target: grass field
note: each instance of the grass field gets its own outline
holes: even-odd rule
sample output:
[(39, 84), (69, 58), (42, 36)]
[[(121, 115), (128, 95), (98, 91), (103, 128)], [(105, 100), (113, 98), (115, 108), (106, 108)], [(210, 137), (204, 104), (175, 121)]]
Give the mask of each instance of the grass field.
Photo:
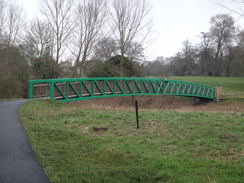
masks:
[[(199, 182), (234, 183), (243, 182), (244, 162), (243, 136), (244, 124), (244, 112), (188, 112), (166, 111), (154, 109), (141, 110), (139, 113), (140, 125), (140, 129), (136, 129), (134, 111), (130, 110), (113, 108), (109, 109), (104, 106), (102, 109), (90, 109), (85, 106), (60, 103), (50, 100), (36, 100), (28, 103), (20, 108), (20, 116), (36, 154), (52, 182), (76, 182), (99, 183), (103, 182), (110, 183), (118, 182), (125, 183), (143, 182), (147, 183), (162, 182), (173, 182), (177, 183), (182, 182)], [(107, 127), (108, 131), (94, 131), (92, 127)]]

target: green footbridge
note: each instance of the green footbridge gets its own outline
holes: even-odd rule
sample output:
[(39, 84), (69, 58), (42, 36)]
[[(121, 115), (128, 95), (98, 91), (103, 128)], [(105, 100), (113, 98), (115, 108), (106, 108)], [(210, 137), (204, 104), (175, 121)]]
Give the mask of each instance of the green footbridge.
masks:
[(120, 96), (153, 95), (165, 95), (184, 96), (197, 98), (201, 100), (216, 100), (216, 91), (215, 87), (196, 83), (180, 81), (164, 79), (140, 78), (70, 78), (68, 79), (57, 79), (35, 80), (29, 80), (29, 99), (40, 98), (44, 97), (61, 101), (62, 102), (90, 99), (99, 98), (113, 97)]

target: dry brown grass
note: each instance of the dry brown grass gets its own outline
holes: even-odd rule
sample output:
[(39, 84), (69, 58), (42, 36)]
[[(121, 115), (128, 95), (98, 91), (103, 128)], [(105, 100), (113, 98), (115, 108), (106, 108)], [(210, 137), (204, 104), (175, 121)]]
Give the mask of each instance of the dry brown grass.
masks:
[[(221, 101), (216, 103), (210, 102), (206, 104), (199, 105), (195, 105), (195, 100), (187, 98), (183, 98), (171, 96), (135, 96), (134, 99), (138, 101), (139, 105), (139, 109), (144, 111), (151, 110), (170, 110), (184, 112), (244, 112), (244, 102), (226, 101)], [(94, 99), (71, 102), (68, 103), (68, 105), (75, 106), (81, 109), (91, 109), (114, 110), (134, 110), (134, 103), (132, 97), (116, 97), (112, 98)]]

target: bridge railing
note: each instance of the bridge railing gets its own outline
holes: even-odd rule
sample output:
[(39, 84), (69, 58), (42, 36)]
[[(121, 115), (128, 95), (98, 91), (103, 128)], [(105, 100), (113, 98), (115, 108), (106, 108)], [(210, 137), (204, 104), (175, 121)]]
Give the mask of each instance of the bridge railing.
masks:
[(170, 95), (185, 96), (208, 99), (215, 99), (216, 92), (214, 87), (206, 85), (196, 83), (180, 81), (163, 79), (139, 78), (71, 78), (67, 79), (58, 79), (36, 80), (29, 80), (29, 97), (30, 99), (34, 98), (47, 97), (51, 99), (57, 99), (61, 101), (69, 101), (89, 99), (96, 98), (100, 98), (120, 96), (145, 95)]

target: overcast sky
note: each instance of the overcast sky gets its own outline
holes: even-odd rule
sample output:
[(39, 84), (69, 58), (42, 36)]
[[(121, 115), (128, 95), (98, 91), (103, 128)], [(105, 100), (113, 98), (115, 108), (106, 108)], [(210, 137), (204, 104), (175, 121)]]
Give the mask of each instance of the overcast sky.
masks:
[[(205, 32), (209, 31), (210, 26), (209, 22), (212, 16), (223, 13), (227, 13), (230, 14), (230, 11), (215, 4), (210, 0), (152, 0), (153, 8), (153, 15), (155, 24), (155, 28), (158, 33), (158, 38), (154, 44), (150, 48), (150, 57), (153, 58), (158, 55), (166, 57), (173, 56), (182, 49), (183, 42), (187, 39), (194, 45), (199, 43), (199, 36), (201, 32)], [(238, 19), (236, 23), (244, 25), (243, 20)], [(239, 17), (234, 14), (231, 14), (236, 19)], [(229, 6), (234, 6), (233, 4)]]
[[(224, 13), (230, 13), (230, 11), (217, 5), (211, 2), (215, 0), (151, 0), (152, 4), (152, 14), (154, 22), (154, 30), (156, 37), (152, 43), (148, 47), (145, 51), (145, 55), (147, 55), (147, 59), (152, 60), (159, 56), (167, 57), (174, 56), (176, 52), (181, 51), (183, 42), (187, 39), (194, 45), (199, 43), (199, 36), (201, 32), (206, 32), (210, 29), (210, 24), (209, 22), (211, 17), (217, 14)], [(27, 13), (27, 17), (31, 19), (38, 12), (38, 8), (39, 0), (12, 0), (21, 3), (22, 1), (22, 5), (25, 9)], [(238, 25), (243, 25), (242, 28), (244, 27), (244, 20), (239, 18), (235, 14), (231, 14), (235, 18)], [(232, 0), (219, 0), (222, 2), (229, 2)], [(231, 6), (233, 5), (227, 4)]]

